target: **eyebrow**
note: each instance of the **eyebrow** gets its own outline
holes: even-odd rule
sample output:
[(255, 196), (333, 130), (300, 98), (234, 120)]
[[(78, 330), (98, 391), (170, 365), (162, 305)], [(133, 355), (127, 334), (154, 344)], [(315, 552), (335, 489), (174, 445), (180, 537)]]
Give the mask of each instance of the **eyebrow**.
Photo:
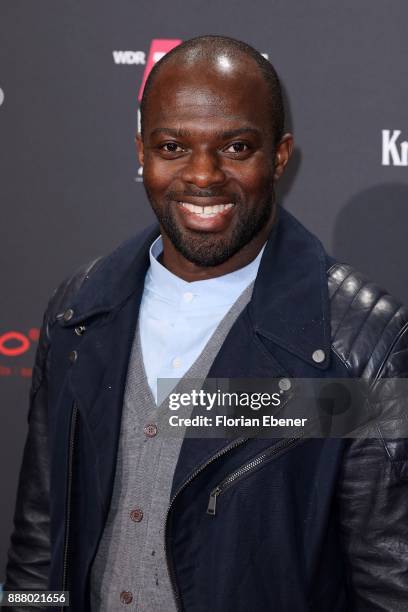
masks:
[[(242, 127), (231, 130), (223, 131), (222, 132), (218, 131), (214, 134), (217, 138), (228, 139), (236, 137), (241, 135), (250, 133), (258, 137), (262, 135), (261, 131), (255, 128), (248, 126)], [(164, 128), (160, 127), (152, 130), (150, 135), (153, 136), (160, 134), (171, 136), (177, 138), (187, 138), (191, 136), (191, 131), (179, 128), (181, 129)]]

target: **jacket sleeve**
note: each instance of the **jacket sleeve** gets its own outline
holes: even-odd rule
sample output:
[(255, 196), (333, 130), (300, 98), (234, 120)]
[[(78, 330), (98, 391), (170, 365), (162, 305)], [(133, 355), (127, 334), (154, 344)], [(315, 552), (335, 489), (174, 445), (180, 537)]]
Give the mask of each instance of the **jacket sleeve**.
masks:
[(11, 538), (4, 590), (21, 590), (25, 589), (40, 590), (47, 590), (50, 559), (49, 513), (49, 467), (47, 425), (47, 359), (49, 347), (49, 325), (48, 310), (45, 315), (40, 335), (34, 368), (30, 394), (30, 405), (28, 417), (28, 433), (25, 445), (19, 481), (14, 519), (14, 528)]
[(350, 612), (406, 612), (408, 608), (408, 395), (407, 391), (408, 363), (408, 331), (405, 326), (378, 374), (374, 385), (375, 397), (381, 412), (374, 433), (375, 437), (360, 438), (349, 441), (341, 469), (338, 491), (338, 507), (341, 537), (343, 545), (349, 588)]
[(54, 293), (50, 301), (43, 320), (33, 373), (30, 395), (30, 404), (28, 418), (28, 431), (20, 474), (14, 520), (14, 528), (11, 538), (4, 590), (48, 590), (48, 585), (51, 554), (50, 531), (50, 475), (48, 433), (48, 379), (51, 330), (59, 313), (62, 313), (78, 292), (102, 258), (97, 258), (81, 268), (70, 278), (62, 283)]
[(25, 445), (19, 481), (14, 519), (14, 528), (11, 538), (4, 590), (21, 590), (25, 589), (42, 590), (47, 589), (50, 558), (49, 514), (49, 468), (47, 422), (47, 359), (49, 347), (49, 323), (47, 310), (42, 325), (33, 373), (30, 395), (30, 405), (28, 417), (28, 433)]

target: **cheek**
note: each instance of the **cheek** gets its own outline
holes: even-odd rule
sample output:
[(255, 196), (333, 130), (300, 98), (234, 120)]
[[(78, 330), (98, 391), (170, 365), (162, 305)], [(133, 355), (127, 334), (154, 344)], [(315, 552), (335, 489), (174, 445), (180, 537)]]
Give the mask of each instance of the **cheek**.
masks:
[(236, 178), (241, 187), (248, 195), (250, 194), (256, 197), (260, 194), (272, 188), (273, 182), (273, 169), (272, 165), (265, 165), (259, 166), (242, 168), (239, 174)]
[(174, 180), (174, 168), (172, 168), (172, 164), (167, 161), (160, 159), (149, 153), (145, 154), (143, 173), (143, 179), (147, 189), (158, 192), (165, 191)]

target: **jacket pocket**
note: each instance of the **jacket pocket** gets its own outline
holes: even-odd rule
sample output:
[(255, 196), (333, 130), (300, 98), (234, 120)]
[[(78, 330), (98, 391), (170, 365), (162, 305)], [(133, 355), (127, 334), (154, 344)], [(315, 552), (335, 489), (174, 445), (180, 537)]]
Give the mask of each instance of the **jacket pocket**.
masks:
[(265, 464), (275, 459), (305, 440), (302, 438), (287, 438), (280, 441), (259, 454), (230, 474), (219, 483), (210, 493), (207, 509), (207, 514), (214, 516), (216, 513), (217, 499), (221, 494), (232, 486), (258, 469)]

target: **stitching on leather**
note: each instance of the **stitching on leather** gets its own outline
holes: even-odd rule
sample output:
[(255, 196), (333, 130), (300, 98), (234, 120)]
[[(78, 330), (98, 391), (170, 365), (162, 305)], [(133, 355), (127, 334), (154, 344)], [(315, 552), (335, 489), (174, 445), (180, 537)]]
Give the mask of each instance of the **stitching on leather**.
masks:
[(341, 268), (343, 264), (338, 263), (334, 263), (327, 271), (328, 276), (335, 268)]
[[(368, 320), (381, 299), (388, 295), (384, 292), (378, 297), (362, 321), (358, 329), (358, 330), (350, 344), (350, 347), (346, 359), (348, 360), (355, 345)], [(363, 288), (367, 286), (366, 284), (358, 290), (358, 295), (362, 290)], [(391, 319), (384, 325), (386, 326)], [(353, 300), (353, 303), (356, 296), (357, 298), (357, 294)], [(396, 314), (394, 313), (391, 318)]]
[[(364, 370), (365, 373), (365, 371), (368, 366), (369, 362), (373, 355), (377, 347), (381, 341), (384, 335), (384, 334), (398, 313), (400, 309), (400, 306), (397, 306), (396, 310), (393, 313), (384, 326), (379, 337), (378, 338), (366, 361), (366, 366)], [(390, 354), (389, 350), (388, 352), (388, 356)]]
[[(390, 463), (393, 465), (398, 464), (396, 465), (406, 464), (408, 460), (408, 456), (404, 459), (394, 459), (388, 447), (387, 441), (388, 440), (384, 438), (382, 430), (380, 425), (377, 425), (377, 431), (379, 432), (379, 436), (387, 456)], [(401, 478), (400, 474), (396, 474), (397, 478)]]
[[(333, 339), (335, 338), (342, 324), (348, 313), (352, 307), (353, 304), (357, 298), (359, 294), (366, 285), (363, 279), (359, 278), (360, 282), (362, 283), (359, 288), (350, 302), (349, 301), (348, 307), (340, 321), (335, 331), (332, 332)], [(347, 277), (342, 284), (343, 285), (345, 281), (353, 275), (353, 272), (350, 272), (350, 273)]]
[[(349, 268), (349, 272), (336, 288), (332, 296), (331, 297), (331, 301), (332, 301), (340, 289), (344, 284), (349, 277), (353, 274), (353, 270)], [(339, 265), (340, 267), (340, 264)]]
[[(408, 349), (406, 348), (399, 350), (395, 352), (394, 352), (392, 356), (395, 357), (398, 355), (405, 353)], [(404, 326), (403, 330), (405, 328), (405, 324)]]
[[(399, 341), (400, 339), (408, 329), (408, 322), (406, 322), (396, 337), (394, 341), (391, 345), (387, 353), (384, 357), (383, 362), (382, 362), (374, 379), (374, 382), (380, 378), (386, 362), (391, 354), (394, 347)], [(397, 309), (399, 310), (402, 308), (400, 307)], [(406, 350), (408, 349), (403, 349)]]
[(331, 348), (332, 350), (341, 362), (345, 367), (350, 374), (352, 375), (352, 367), (350, 363), (344, 360), (344, 359), (340, 353), (338, 351), (334, 345), (332, 345)]

